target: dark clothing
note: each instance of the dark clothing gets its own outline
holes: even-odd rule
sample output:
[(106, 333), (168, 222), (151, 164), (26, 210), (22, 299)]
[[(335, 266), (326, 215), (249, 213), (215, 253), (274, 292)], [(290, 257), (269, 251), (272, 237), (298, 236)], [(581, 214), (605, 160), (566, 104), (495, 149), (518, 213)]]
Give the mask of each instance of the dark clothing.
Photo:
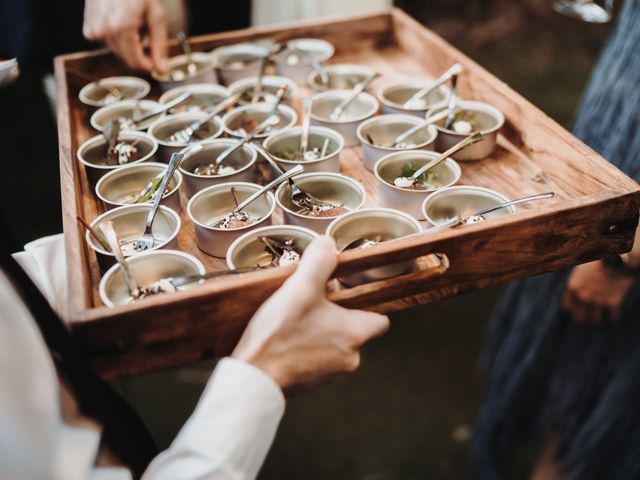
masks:
[(66, 0), (62, 2), (53, 0), (0, 0), (0, 58), (6, 58), (17, 57), (22, 69), (40, 72), (52, 71), (52, 60), (54, 56), (65, 53), (95, 48), (95, 45), (85, 40), (82, 34), (82, 28), (84, 8), (84, 0)]
[[(95, 48), (98, 46), (83, 38), (82, 29), (84, 10), (84, 0), (66, 0), (62, 2), (53, 0), (0, 0), (0, 59), (18, 57), (21, 67), (39, 71), (52, 71), (52, 60), (56, 55)], [(187, 2), (189, 11), (189, 31), (191, 35), (200, 35), (208, 33), (244, 28), (249, 25), (250, 13), (250, 0), (236, 0), (233, 4), (233, 8), (221, 12), (220, 3), (212, 0), (191, 0)]]
[[(491, 322), (485, 354), (491, 374), (489, 391), (477, 425), (473, 451), (477, 478), (484, 480), (508, 479), (514, 454), (524, 447), (531, 451), (533, 462), (554, 433), (559, 436), (557, 463), (568, 480), (624, 480), (640, 478), (640, 336), (640, 286), (637, 282), (628, 296), (620, 322), (595, 325), (578, 325), (559, 307), (570, 269), (529, 279), (510, 285)], [(574, 128), (575, 135), (635, 179), (640, 180), (640, 0), (627, 0), (619, 15), (616, 25), (590, 81), (582, 102)]]

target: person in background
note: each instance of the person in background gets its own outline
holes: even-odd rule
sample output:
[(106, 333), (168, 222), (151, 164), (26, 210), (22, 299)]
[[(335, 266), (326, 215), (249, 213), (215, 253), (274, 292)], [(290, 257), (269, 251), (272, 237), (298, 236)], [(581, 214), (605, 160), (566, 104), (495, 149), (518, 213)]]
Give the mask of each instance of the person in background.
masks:
[[(490, 369), (490, 386), (476, 427), (473, 454), (477, 478), (482, 480), (511, 478), (510, 471), (517, 453), (527, 447), (532, 455), (533, 479), (623, 480), (640, 478), (640, 409), (640, 281), (640, 230), (632, 251), (627, 255), (580, 265), (572, 269), (536, 277), (513, 284), (508, 289), (490, 325), (485, 355)], [(575, 135), (637, 181), (640, 177), (640, 0), (626, 0), (586, 91), (574, 127)]]
[[(100, 44), (86, 39), (83, 35), (84, 8), (95, 11), (98, 6), (103, 21), (112, 26), (116, 18), (130, 20), (128, 11), (136, 11), (139, 0), (106, 0), (102, 1), (66, 0), (62, 3), (48, 0), (0, 0), (0, 59), (17, 58), (22, 75), (12, 84), (0, 90), (0, 145), (8, 146), (20, 152), (23, 162), (3, 162), (3, 178), (20, 179), (25, 178), (25, 165), (29, 165), (27, 173), (29, 181), (12, 181), (4, 183), (4, 193), (0, 206), (0, 210), (7, 222), (6, 226), (16, 240), (13, 250), (19, 250), (28, 240), (61, 231), (62, 226), (60, 202), (51, 200), (60, 198), (59, 165), (55, 115), (55, 83), (52, 75), (54, 55), (100, 48)], [(219, 2), (208, 0), (160, 0), (168, 27), (174, 32), (178, 29), (185, 29), (191, 36), (247, 27), (250, 21), (250, 0), (235, 0), (232, 8), (225, 8), (222, 15)]]

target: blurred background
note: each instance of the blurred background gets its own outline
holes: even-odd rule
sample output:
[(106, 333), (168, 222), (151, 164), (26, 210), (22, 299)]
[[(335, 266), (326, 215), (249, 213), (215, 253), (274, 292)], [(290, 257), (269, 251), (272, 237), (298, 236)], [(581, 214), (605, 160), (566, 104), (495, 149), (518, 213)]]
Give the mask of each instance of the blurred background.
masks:
[[(468, 447), (486, 379), (476, 366), (488, 317), (501, 291), (498, 287), (393, 315), (390, 334), (364, 349), (362, 370), (349, 377), (291, 399), (274, 446), (262, 472), (260, 479), (454, 479), (469, 478)], [(449, 41), (569, 129), (579, 98), (611, 26), (587, 24), (554, 14), (551, 0), (396, 0), (396, 4)], [(54, 116), (41, 81), (50, 67), (47, 58), (32, 54), (47, 47), (41, 38), (22, 64), (23, 76), (13, 85), (0, 91), (0, 145), (4, 146), (6, 178), (13, 178), (27, 166), (29, 186), (6, 181), (1, 210), (18, 245), (61, 229), (59, 197), (57, 146)], [(161, 447), (168, 444), (193, 408), (211, 371), (213, 361), (176, 370), (119, 382), (117, 387), (127, 396), (147, 422)], [(360, 13), (389, 7), (388, 0), (255, 0), (234, 2), (234, 17), (193, 24), (192, 34), (334, 14)], [(30, 28), (42, 35), (51, 33), (44, 24), (64, 25), (67, 39), (61, 49), (68, 51), (89, 47), (81, 38), (82, 1), (75, 1), (60, 18), (41, 1), (23, 2), (37, 12)], [(19, 34), (0, 8), (0, 47)]]

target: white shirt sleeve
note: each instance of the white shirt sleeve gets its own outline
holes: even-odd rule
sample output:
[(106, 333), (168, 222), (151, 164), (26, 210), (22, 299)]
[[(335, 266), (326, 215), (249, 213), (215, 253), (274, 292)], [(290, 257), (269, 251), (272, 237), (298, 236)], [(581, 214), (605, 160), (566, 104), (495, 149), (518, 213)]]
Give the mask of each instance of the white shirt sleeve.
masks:
[(170, 447), (152, 462), (142, 480), (176, 480), (199, 479), (242, 480), (255, 478), (269, 450), (284, 411), (285, 402), (282, 392), (272, 379), (253, 366), (232, 358), (225, 358), (219, 362), (195, 411)]
[[(11, 286), (4, 274), (0, 272), (0, 479), (24, 480), (36, 478), (48, 478), (55, 480), (130, 480), (130, 473), (121, 466), (95, 466), (100, 444), (100, 430), (98, 425), (86, 422), (69, 424), (65, 419), (60, 396), (60, 385), (51, 357), (32, 317)], [(226, 358), (219, 362), (194, 412), (170, 447), (153, 461), (144, 476), (144, 480), (247, 479), (255, 478), (269, 449), (284, 411), (285, 403), (282, 392), (272, 379), (257, 368), (236, 359)], [(31, 262), (28, 274), (33, 275), (40, 271), (39, 286), (52, 302), (51, 293), (40, 267), (49, 264), (44, 256), (34, 263), (34, 259), (21, 255), (20, 264)], [(53, 243), (45, 246), (50, 251), (57, 251)]]

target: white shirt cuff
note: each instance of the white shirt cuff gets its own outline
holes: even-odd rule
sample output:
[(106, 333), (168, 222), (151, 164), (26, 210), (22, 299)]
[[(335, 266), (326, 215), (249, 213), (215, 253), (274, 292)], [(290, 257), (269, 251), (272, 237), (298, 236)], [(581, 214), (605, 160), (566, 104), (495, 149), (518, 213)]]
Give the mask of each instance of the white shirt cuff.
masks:
[(270, 448), (280, 421), (284, 413), (285, 403), (283, 393), (275, 382), (258, 368), (237, 359), (224, 358), (218, 364), (195, 410), (170, 447), (153, 461), (144, 478), (169, 478), (173, 479), (192, 478), (251, 479), (256, 477)]

